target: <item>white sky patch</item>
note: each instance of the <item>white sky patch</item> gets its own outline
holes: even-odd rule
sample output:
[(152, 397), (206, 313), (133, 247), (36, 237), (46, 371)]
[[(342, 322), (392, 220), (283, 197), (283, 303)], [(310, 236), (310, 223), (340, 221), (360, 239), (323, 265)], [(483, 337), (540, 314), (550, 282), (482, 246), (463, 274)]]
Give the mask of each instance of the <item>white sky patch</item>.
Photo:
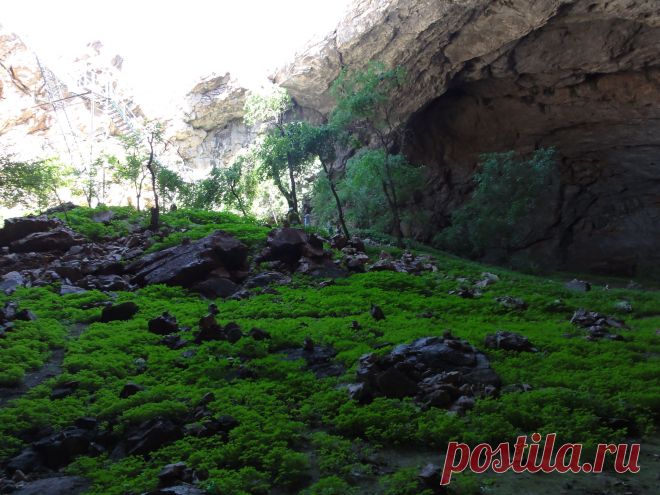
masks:
[(249, 88), (261, 83), (269, 72), (290, 60), (298, 49), (315, 36), (322, 37), (335, 29), (350, 0), (111, 0), (102, 2), (97, 0), (5, 0), (0, 15), (0, 23), (8, 30), (16, 32), (30, 48), (46, 59), (60, 57), (72, 60), (83, 53), (87, 43), (100, 40), (104, 46), (102, 53), (107, 56), (121, 55), (124, 59), (123, 69), (124, 81), (134, 88), (136, 99), (149, 111), (188, 91), (199, 77), (230, 72)]

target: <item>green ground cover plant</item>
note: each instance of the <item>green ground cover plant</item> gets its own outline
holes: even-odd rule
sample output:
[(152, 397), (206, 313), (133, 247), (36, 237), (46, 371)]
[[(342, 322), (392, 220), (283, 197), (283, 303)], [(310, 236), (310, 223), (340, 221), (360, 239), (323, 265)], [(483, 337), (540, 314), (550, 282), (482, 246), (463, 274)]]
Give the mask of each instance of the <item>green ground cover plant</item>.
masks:
[[(218, 301), (218, 323), (237, 322), (245, 332), (255, 326), (271, 333), (272, 340), (256, 341), (246, 336), (233, 345), (227, 342), (190, 343), (184, 350), (197, 349), (197, 354), (189, 358), (158, 344), (160, 337), (148, 332), (146, 323), (167, 309), (182, 327), (196, 328), (209, 303), (179, 287), (151, 286), (132, 293), (117, 292), (117, 302), (133, 301), (141, 308), (132, 320), (100, 323), (101, 308), (82, 309), (112, 298), (97, 291), (59, 297), (57, 287), (20, 289), (10, 296), (0, 295), (0, 305), (12, 300), (35, 313), (40, 321), (19, 323), (0, 344), (0, 378), (16, 383), (25, 372), (41, 365), (55, 346), (67, 346), (62, 374), (36, 387), (0, 411), (0, 457), (10, 456), (26, 446), (19, 433), (35, 426), (69, 427), (80, 416), (91, 415), (118, 436), (134, 425), (155, 417), (180, 418), (196, 407), (203, 396), (212, 391), (216, 399), (207, 406), (214, 416), (231, 415), (239, 421), (226, 440), (187, 436), (154, 452), (149, 460), (136, 455), (114, 463), (107, 454), (95, 458), (80, 456), (66, 471), (94, 481), (89, 494), (121, 495), (134, 489), (139, 494), (156, 488), (158, 471), (166, 464), (184, 461), (204, 478), (203, 485), (210, 494), (265, 494), (271, 491), (314, 494), (358, 493), (373, 476), (365, 460), (369, 451), (402, 446), (444, 451), (449, 440), (475, 444), (514, 441), (518, 433), (557, 433), (557, 442), (580, 442), (588, 452), (601, 442), (617, 442), (627, 435), (643, 436), (653, 431), (660, 409), (660, 293), (596, 287), (587, 293), (566, 290), (562, 281), (526, 275), (474, 263), (433, 251), (440, 271), (419, 276), (388, 272), (355, 274), (319, 291), (311, 279), (295, 275), (292, 284), (276, 287), (279, 295), (256, 291), (248, 301)], [(527, 393), (503, 393), (500, 398), (479, 399), (463, 419), (439, 409), (422, 410), (409, 400), (377, 399), (365, 406), (350, 400), (344, 388), (355, 380), (354, 372), (361, 354), (373, 352), (382, 357), (395, 346), (425, 336), (440, 335), (447, 329), (481, 349), (484, 335), (503, 329), (529, 336), (539, 354), (486, 351), (505, 386), (525, 382), (535, 388)], [(264, 236), (269, 229), (232, 214), (180, 211), (160, 215), (167, 228), (199, 230), (230, 227), (246, 236)], [(303, 369), (304, 362), (285, 361), (279, 351), (300, 347), (305, 337), (334, 348), (347, 371), (344, 376), (322, 379)], [(625, 319), (631, 330), (620, 330), (626, 342), (584, 341), (585, 332), (568, 323), (574, 311), (582, 307)], [(497, 274), (500, 280), (471, 301), (448, 293), (464, 284), (455, 279), (481, 280), (483, 270)], [(382, 480), (382, 493), (413, 493), (414, 471), (402, 470)], [(50, 400), (51, 390), (73, 379), (81, 384), (73, 394), (61, 400)], [(511, 310), (494, 299), (506, 295), (524, 299), (528, 310)], [(226, 381), (242, 359), (255, 378)], [(630, 430), (614, 430), (600, 420), (606, 416), (630, 420)], [(145, 390), (123, 400), (118, 394), (128, 380), (143, 386)], [(77, 340), (65, 340), (69, 327), (77, 322), (88, 325)], [(371, 303), (380, 305), (387, 319), (376, 321), (368, 314)], [(403, 250), (370, 246), (367, 253), (374, 259), (383, 248), (399, 258)], [(625, 313), (615, 305), (621, 301), (631, 302), (633, 313)], [(475, 480), (456, 478), (471, 491)], [(352, 330), (351, 320), (357, 320), (364, 330)], [(190, 329), (179, 334), (191, 342)], [(372, 345), (392, 343), (374, 352)], [(430, 311), (432, 317), (416, 318)]]

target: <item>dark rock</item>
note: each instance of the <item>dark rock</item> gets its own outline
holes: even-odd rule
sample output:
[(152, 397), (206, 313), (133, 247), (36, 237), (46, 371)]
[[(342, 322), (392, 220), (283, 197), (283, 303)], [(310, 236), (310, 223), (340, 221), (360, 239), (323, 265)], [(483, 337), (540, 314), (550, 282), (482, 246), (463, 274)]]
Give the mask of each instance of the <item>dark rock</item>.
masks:
[(591, 287), (589, 283), (584, 281), (579, 281), (575, 278), (574, 280), (564, 285), (564, 288), (571, 290), (583, 292), (591, 291)]
[(450, 394), (445, 390), (437, 390), (432, 392), (424, 397), (424, 402), (428, 405), (432, 407), (444, 407), (450, 404), (451, 400)]
[(24, 280), (22, 276), (17, 271), (13, 271), (0, 276), (0, 290), (4, 290), (11, 289), (22, 286), (24, 284)]
[(347, 246), (348, 242), (348, 239), (338, 232), (330, 238), (329, 243), (332, 248), (338, 250), (340, 250)]
[(227, 232), (222, 230), (217, 230), (201, 241), (207, 240), (219, 258), (227, 269), (239, 269), (244, 266), (248, 251), (247, 247)]
[(256, 327), (253, 327), (248, 334), (248, 337), (252, 337), (254, 340), (261, 341), (266, 339), (270, 339), (272, 338), (270, 333)]
[(401, 399), (408, 396), (416, 395), (418, 388), (416, 384), (412, 380), (402, 373), (393, 368), (389, 368), (386, 372), (379, 375), (377, 379), (377, 383), (380, 390), (387, 398), (392, 398)]
[(83, 293), (87, 292), (87, 290), (83, 288), (69, 285), (62, 285), (60, 288), (59, 295), (67, 295), (72, 294)]
[(255, 276), (245, 282), (244, 287), (248, 289), (258, 287), (264, 287), (274, 283), (278, 283), (288, 277), (278, 272), (269, 272), (265, 273), (262, 273)]
[(297, 262), (302, 255), (302, 246), (307, 243), (307, 236), (302, 229), (290, 228), (284, 228), (280, 230), (271, 238), (269, 233), (268, 245), (274, 259), (292, 264)]
[(160, 448), (164, 445), (183, 438), (183, 434), (180, 428), (176, 426), (170, 421), (160, 418), (156, 418), (143, 423), (133, 432), (128, 437), (125, 442), (126, 452), (127, 455), (140, 455), (147, 456), (152, 452)]
[(362, 403), (366, 403), (373, 399), (373, 389), (366, 383), (356, 383), (348, 386), (347, 388), (347, 392), (349, 396), (352, 400), (356, 400)]
[(135, 302), (131, 301), (104, 307), (102, 311), (100, 320), (102, 323), (106, 323), (114, 321), (126, 321), (132, 319), (133, 317), (140, 309)]
[(186, 468), (186, 463), (182, 462), (178, 462), (180, 463), (165, 465), (157, 475), (159, 482), (158, 486), (161, 488), (168, 487), (174, 485), (176, 480), (180, 480), (183, 476)]
[(484, 339), (484, 346), (491, 349), (521, 352), (538, 352), (532, 345), (528, 338), (517, 333), (504, 331), (497, 331), (496, 334), (489, 334)]
[(234, 322), (230, 322), (225, 326), (224, 331), (226, 338), (226, 340), (232, 344), (234, 344), (240, 340), (244, 336), (242, 330), (239, 325)]
[(442, 469), (438, 466), (431, 463), (429, 463), (419, 472), (418, 477), (424, 486), (433, 490), (437, 491), (440, 485)]
[(153, 319), (148, 322), (148, 331), (157, 335), (169, 335), (175, 333), (179, 331), (179, 326), (176, 320), (176, 318), (167, 311), (164, 311), (161, 316)]
[(589, 328), (595, 326), (599, 326), (622, 329), (623, 328), (628, 328), (622, 320), (613, 317), (609, 317), (601, 313), (591, 311), (581, 308), (576, 311), (570, 321), (570, 323), (575, 325), (579, 328)]
[(119, 396), (121, 399), (125, 399), (147, 389), (140, 385), (136, 384), (132, 382), (128, 382), (124, 386), (120, 392)]
[(37, 232), (10, 243), (10, 250), (17, 253), (59, 251), (67, 251), (73, 246), (87, 242), (83, 236), (76, 233), (70, 229), (65, 227), (59, 227), (47, 232)]
[(309, 353), (313, 353), (315, 348), (315, 344), (313, 340), (309, 337), (308, 336), (304, 338), (303, 349), (305, 352)]
[(50, 218), (45, 215), (36, 216), (31, 215), (24, 217), (17, 217), (4, 220), (4, 228), (0, 234), (0, 246), (7, 246), (12, 242), (23, 238), (33, 233), (42, 232), (46, 232), (49, 230), (63, 225), (61, 220), (57, 218)]
[(297, 349), (286, 349), (278, 352), (284, 354), (287, 361), (295, 361), (301, 358), (305, 360), (306, 365), (300, 369), (312, 371), (317, 378), (325, 378), (333, 376), (341, 376), (345, 373), (345, 369), (341, 364), (334, 361), (333, 358), (338, 354), (335, 350), (329, 347), (319, 346), (314, 346), (314, 352), (308, 352), (301, 348)]
[(69, 381), (52, 389), (51, 394), (51, 400), (57, 400), (62, 399), (71, 395), (78, 389), (79, 385), (79, 381)]
[(501, 305), (510, 309), (517, 310), (523, 310), (527, 309), (527, 304), (521, 299), (512, 297), (507, 295), (503, 297), (499, 297), (494, 300), (499, 301)]
[(109, 225), (115, 215), (115, 212), (111, 210), (107, 210), (105, 211), (101, 211), (93, 213), (90, 217), (90, 221), (97, 223), (102, 223), (106, 225)]
[(183, 339), (178, 335), (173, 334), (171, 335), (167, 335), (161, 339), (158, 343), (158, 345), (163, 345), (167, 347), (172, 350), (179, 350), (186, 346), (187, 340)]
[(18, 321), (38, 321), (38, 317), (30, 310), (28, 309), (24, 309), (15, 313), (13, 320)]
[(385, 316), (381, 308), (371, 303), (370, 315), (377, 321), (379, 321), (385, 319)]
[(213, 315), (216, 315), (220, 313), (218, 306), (214, 303), (210, 303), (208, 307), (208, 312)]
[(12, 480), (16, 483), (27, 481), (27, 476), (20, 470), (15, 470), (13, 477), (12, 475)]
[(194, 283), (190, 288), (191, 292), (196, 292), (201, 294), (208, 299), (226, 298), (232, 296), (240, 290), (239, 286), (231, 280), (227, 278), (220, 278), (212, 277), (205, 280)]
[(33, 444), (34, 449), (44, 454), (44, 464), (49, 468), (54, 470), (69, 464), (78, 456), (86, 453), (94, 435), (92, 431), (85, 429), (78, 428), (71, 430), (67, 430), (45, 438), (38, 441)]
[(200, 407), (204, 407), (213, 402), (217, 399), (216, 398), (213, 392), (208, 392), (210, 393), (205, 394), (200, 401), (199, 405)]
[(177, 486), (162, 488), (160, 488), (153, 492), (150, 492), (150, 495), (207, 495), (208, 492), (205, 490), (197, 488), (192, 485), (184, 483), (184, 484)]
[(97, 420), (92, 417), (83, 417), (76, 419), (74, 423), (76, 427), (83, 429), (92, 430), (96, 428), (97, 424)]
[(30, 473), (39, 466), (43, 465), (45, 461), (45, 455), (35, 449), (30, 447), (19, 455), (11, 459), (4, 469), (10, 477), (17, 470), (19, 470), (26, 474)]
[(643, 288), (642, 284), (636, 283), (632, 281), (625, 287), (629, 290), (643, 290)]
[(319, 290), (329, 286), (337, 285), (334, 279), (330, 279), (332, 280), (321, 281), (323, 282), (319, 283), (317, 287)]
[(16, 493), (23, 495), (79, 495), (87, 492), (91, 489), (92, 481), (80, 476), (66, 476), (64, 477), (56, 477), (36, 480), (28, 483)]

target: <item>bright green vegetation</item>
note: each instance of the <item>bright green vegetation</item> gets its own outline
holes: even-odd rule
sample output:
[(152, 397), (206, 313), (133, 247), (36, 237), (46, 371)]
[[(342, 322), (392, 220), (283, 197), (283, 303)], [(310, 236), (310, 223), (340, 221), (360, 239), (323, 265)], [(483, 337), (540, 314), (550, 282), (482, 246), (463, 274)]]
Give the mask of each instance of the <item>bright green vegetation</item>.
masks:
[[(118, 302), (135, 301), (141, 309), (131, 322), (99, 323), (101, 308), (82, 310), (83, 306), (111, 299), (97, 291), (58, 297), (56, 287), (20, 289), (11, 296), (0, 295), (0, 305), (11, 299), (38, 315), (39, 322), (22, 322), (0, 342), (0, 380), (8, 384), (43, 363), (51, 347), (67, 345), (63, 374), (35, 388), (0, 412), (0, 456), (6, 457), (24, 446), (16, 435), (22, 430), (42, 424), (64, 429), (85, 414), (115, 425), (115, 433), (155, 417), (184, 417), (211, 390), (217, 399), (207, 407), (215, 415), (232, 415), (240, 422), (225, 442), (216, 437), (201, 439), (187, 437), (155, 452), (150, 460), (134, 456), (113, 464), (106, 455), (96, 458), (80, 457), (68, 470), (94, 480), (93, 494), (118, 495), (132, 489), (140, 493), (155, 488), (157, 472), (166, 464), (181, 461), (209, 476), (205, 485), (211, 494), (268, 493), (272, 487), (294, 493), (323, 494), (358, 493), (371, 468), (364, 458), (384, 447), (405, 446), (444, 451), (449, 440), (469, 443), (513, 441), (520, 432), (558, 433), (558, 441), (581, 442), (591, 452), (598, 442), (619, 440), (627, 432), (608, 429), (598, 417), (613, 417), (632, 420), (636, 436), (650, 432), (660, 410), (660, 334), (660, 293), (596, 288), (587, 294), (564, 290), (561, 282), (524, 275), (436, 254), (440, 272), (419, 277), (387, 272), (353, 275), (319, 291), (310, 279), (296, 275), (292, 284), (277, 288), (281, 295), (256, 294), (251, 300), (218, 302), (220, 324), (236, 321), (246, 333), (255, 326), (272, 333), (272, 340), (258, 342), (246, 337), (233, 345), (226, 342), (201, 343), (196, 356), (183, 360), (178, 352), (156, 344), (160, 338), (147, 331), (147, 321), (167, 310), (176, 317), (181, 327), (196, 327), (209, 304), (179, 288), (152, 286), (133, 293), (119, 293)], [(446, 415), (442, 409), (421, 410), (410, 401), (378, 399), (365, 407), (349, 400), (342, 386), (352, 382), (358, 359), (364, 353), (388, 354), (391, 346), (373, 352), (371, 345), (382, 343), (404, 344), (420, 337), (441, 334), (446, 328), (480, 348), (485, 335), (500, 330), (516, 331), (530, 338), (540, 353), (488, 352), (505, 385), (526, 382), (537, 389), (526, 393), (504, 393), (500, 399), (481, 399), (465, 418)], [(172, 230), (190, 227), (189, 236), (220, 226), (244, 239), (264, 239), (267, 230), (234, 214), (179, 210), (160, 219)], [(300, 347), (307, 335), (319, 345), (333, 346), (348, 371), (344, 377), (320, 379), (300, 367), (305, 363), (283, 361), (276, 351)], [(579, 337), (587, 333), (567, 323), (574, 310), (583, 307), (623, 318), (634, 328), (620, 331), (627, 342), (588, 342)], [(501, 280), (473, 301), (447, 294), (462, 284), (445, 276), (480, 280), (484, 270), (498, 274)], [(413, 494), (414, 471), (407, 469), (381, 479), (383, 494)], [(250, 358), (245, 364), (258, 378), (226, 381), (234, 357)], [(55, 402), (48, 397), (54, 387), (72, 380), (81, 382), (74, 394)], [(530, 307), (525, 311), (508, 310), (493, 299), (504, 294), (522, 298)], [(118, 393), (128, 380), (145, 386), (147, 390), (121, 400)], [(69, 324), (90, 323), (78, 339), (65, 342)], [(381, 306), (387, 318), (376, 323), (367, 313), (372, 302)], [(618, 314), (614, 303), (627, 299), (636, 311), (631, 315)], [(477, 480), (457, 477), (471, 491)], [(365, 330), (350, 330), (350, 321), (357, 320)], [(381, 248), (368, 248), (368, 254), (375, 260)], [(172, 234), (160, 246), (172, 244), (179, 234)], [(397, 248), (384, 248), (398, 258), (403, 252)], [(426, 311), (434, 312), (433, 318), (415, 318)], [(74, 219), (87, 215), (73, 211)], [(192, 341), (189, 331), (180, 335)], [(147, 363), (139, 372), (140, 359)], [(381, 338), (368, 330), (383, 332)]]

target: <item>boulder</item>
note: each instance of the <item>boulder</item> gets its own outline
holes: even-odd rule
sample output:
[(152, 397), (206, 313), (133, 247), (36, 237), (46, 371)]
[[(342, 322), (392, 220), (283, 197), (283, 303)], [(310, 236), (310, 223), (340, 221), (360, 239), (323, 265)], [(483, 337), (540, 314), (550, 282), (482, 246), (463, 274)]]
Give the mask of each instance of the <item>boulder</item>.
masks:
[(289, 228), (284, 228), (276, 232), (273, 237), (268, 239), (268, 245), (272, 254), (273, 258), (284, 262), (294, 264), (302, 255), (302, 246), (307, 243), (307, 236), (303, 229)]
[(166, 310), (162, 315), (153, 319), (148, 322), (148, 331), (157, 335), (167, 335), (179, 332), (179, 326), (176, 320), (177, 319)]
[(512, 296), (508, 295), (494, 299), (499, 302), (503, 306), (515, 310), (523, 310), (527, 309), (527, 304), (521, 299), (512, 297)]
[(19, 491), (15, 492), (18, 495), (78, 495), (89, 492), (92, 484), (92, 481), (80, 476), (65, 476), (61, 477), (55, 477), (35, 480), (25, 484)]
[(574, 281), (569, 282), (564, 285), (564, 288), (571, 290), (583, 292), (591, 291), (591, 287), (589, 283), (584, 281), (579, 281), (576, 279), (572, 280)]
[(0, 246), (7, 246), (12, 242), (23, 238), (33, 233), (41, 232), (45, 232), (49, 230), (63, 225), (62, 221), (58, 218), (50, 218), (45, 215), (36, 216), (30, 215), (25, 217), (8, 218), (4, 222), (4, 228), (0, 230)]
[(601, 313), (591, 311), (581, 308), (576, 311), (570, 321), (570, 323), (575, 325), (579, 328), (587, 328), (595, 326), (600, 326), (620, 329), (623, 328), (628, 328), (623, 321), (617, 318), (607, 316)]
[(381, 308), (371, 303), (370, 315), (377, 321), (378, 321), (382, 320), (386, 318)]
[(232, 296), (240, 290), (240, 287), (227, 278), (220, 278), (212, 276), (204, 280), (193, 284), (190, 288), (190, 292), (196, 292), (209, 299), (224, 299)]
[(102, 223), (108, 226), (116, 214), (113, 210), (107, 210), (105, 211), (101, 211), (93, 213), (90, 217), (90, 221), (97, 223)]
[(72, 247), (86, 242), (84, 236), (78, 234), (66, 227), (58, 227), (47, 232), (38, 232), (30, 234), (23, 238), (10, 243), (10, 251), (18, 253), (58, 251), (67, 251)]
[[(356, 372), (356, 382), (369, 387), (373, 392), (373, 396), (383, 395), (389, 398), (413, 397), (414, 403), (421, 407), (432, 407), (453, 408), (460, 412), (470, 407), (471, 401), (462, 398), (478, 393), (484, 396), (498, 393), (501, 383), (500, 379), (491, 367), (485, 355), (466, 342), (453, 337), (448, 332), (450, 339), (442, 337), (427, 337), (395, 347), (390, 354), (378, 359), (374, 353), (361, 356)], [(354, 386), (349, 392), (357, 398), (366, 393)]]
[(251, 337), (255, 340), (260, 341), (272, 338), (270, 333), (256, 327), (253, 327), (249, 332), (247, 336)]
[(267, 272), (265, 273), (261, 273), (249, 279), (244, 283), (244, 287), (248, 289), (258, 287), (264, 287), (274, 283), (278, 283), (288, 278), (281, 273), (277, 272)]
[(142, 391), (146, 391), (146, 388), (133, 382), (127, 382), (124, 386), (120, 392), (119, 396), (121, 399), (125, 399), (134, 395)]
[(67, 465), (71, 462), (78, 456), (87, 453), (88, 448), (94, 437), (94, 433), (87, 429), (78, 428), (71, 430), (66, 430), (33, 443), (33, 447), (44, 455), (44, 464), (49, 468), (54, 470)]
[(125, 450), (127, 455), (138, 455), (147, 456), (152, 452), (160, 448), (164, 445), (183, 438), (183, 433), (180, 428), (176, 426), (171, 422), (162, 418), (156, 418), (144, 422), (132, 432), (128, 436), (125, 441)]
[(87, 290), (83, 288), (64, 284), (60, 287), (59, 294), (60, 296), (72, 294), (83, 293), (87, 292)]
[(140, 309), (135, 302), (130, 301), (128, 302), (122, 303), (104, 307), (102, 311), (100, 320), (102, 323), (106, 323), (114, 321), (126, 321), (132, 319), (133, 317)]
[(7, 474), (11, 476), (15, 471), (19, 470), (26, 474), (30, 473), (39, 466), (43, 465), (45, 460), (45, 456), (42, 452), (38, 451), (31, 446), (19, 455), (11, 459), (5, 467)]
[(488, 334), (484, 339), (484, 346), (491, 349), (521, 352), (537, 352), (527, 337), (514, 332), (502, 331), (497, 331), (496, 334)]
[(0, 290), (12, 289), (23, 285), (24, 281), (23, 277), (17, 271), (13, 271), (0, 276)]
[(366, 383), (356, 383), (350, 384), (347, 388), (347, 392), (349, 396), (352, 400), (356, 400), (362, 403), (368, 402), (372, 399), (373, 395), (373, 389)]
[(614, 307), (623, 312), (625, 312), (630, 313), (634, 311), (632, 306), (630, 302), (626, 301), (622, 301), (622, 302), (615, 303)]
[(28, 309), (24, 309), (15, 313), (13, 317), (13, 320), (18, 321), (38, 321), (38, 317), (30, 310)]

